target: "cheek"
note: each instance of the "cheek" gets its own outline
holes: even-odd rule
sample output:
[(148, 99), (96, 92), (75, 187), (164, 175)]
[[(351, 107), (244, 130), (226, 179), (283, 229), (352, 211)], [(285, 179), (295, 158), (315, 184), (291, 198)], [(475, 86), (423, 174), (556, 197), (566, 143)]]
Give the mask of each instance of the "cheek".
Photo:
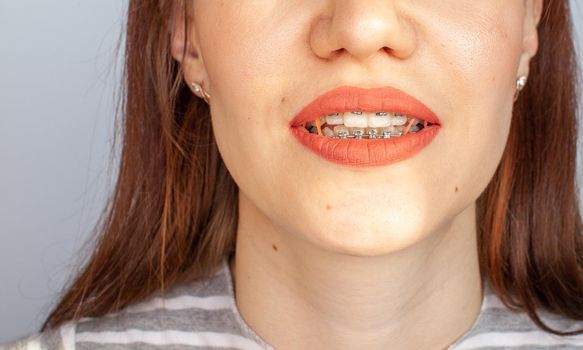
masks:
[(442, 139), (443, 157), (455, 171), (459, 185), (472, 189), (471, 197), (476, 197), (488, 183), (496, 168), (502, 155), (506, 143), (512, 115), (513, 95), (521, 50), (520, 15), (519, 9), (508, 9), (504, 11), (491, 7), (472, 12), (466, 12), (465, 17), (453, 17), (445, 23), (432, 22), (428, 17), (427, 29), (433, 36), (444, 40), (428, 40), (424, 49), (431, 58), (428, 70), (437, 73), (438, 84), (433, 83), (433, 88), (448, 92), (445, 97), (443, 92), (434, 94), (440, 98), (442, 102), (436, 102), (445, 118)]
[[(309, 17), (309, 10), (292, 4), (298, 0), (274, 1), (231, 0), (225, 6), (209, 5), (217, 12), (209, 14), (205, 19), (205, 12), (201, 13), (200, 36), (201, 49), (205, 54), (205, 64), (211, 81), (217, 83), (216, 89), (217, 95), (237, 101), (237, 97), (248, 98), (251, 102), (258, 96), (271, 95), (273, 91), (272, 87), (285, 72), (294, 69), (294, 59), (304, 53), (305, 47), (296, 47), (306, 35), (300, 31), (309, 29), (305, 22)], [(215, 23), (217, 18), (221, 18), (220, 23)]]
[(420, 48), (425, 51), (430, 63), (429, 70), (441, 73), (442, 82), (448, 87), (448, 91), (454, 94), (457, 99), (449, 102), (455, 106), (475, 105), (476, 96), (483, 98), (483, 106), (499, 106), (501, 101), (506, 101), (515, 81), (522, 44), (522, 15), (520, 10), (511, 6), (520, 7), (516, 3), (504, 6), (492, 0), (469, 6), (463, 7), (446, 15), (433, 17), (429, 16), (422, 18), (426, 23), (420, 24), (425, 40)]
[(302, 20), (302, 14), (290, 16), (278, 16), (273, 13), (286, 14), (290, 11), (273, 10), (268, 2), (233, 1), (233, 5), (221, 10), (220, 17), (229, 27), (212, 25), (204, 21), (204, 13), (199, 26), (201, 43), (213, 96), (212, 110), (213, 126), (219, 150), (230, 172), (242, 191), (253, 191), (253, 197), (263, 200), (286, 197), (287, 186), (281, 186), (281, 179), (289, 178), (289, 163), (285, 161), (289, 139), (287, 124), (290, 117), (282, 113), (281, 106), (285, 104), (286, 91), (290, 90), (289, 72), (297, 67), (290, 60), (289, 52), (301, 53), (305, 49), (295, 46), (301, 36), (296, 29), (306, 27), (296, 23)]

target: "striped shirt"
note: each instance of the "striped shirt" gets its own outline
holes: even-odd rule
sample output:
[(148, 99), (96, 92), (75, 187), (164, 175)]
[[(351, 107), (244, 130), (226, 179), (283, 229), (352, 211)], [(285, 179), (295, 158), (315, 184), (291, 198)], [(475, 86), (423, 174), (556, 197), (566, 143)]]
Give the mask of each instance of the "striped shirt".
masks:
[[(245, 323), (236, 306), (231, 272), (226, 256), (216, 273), (209, 278), (178, 286), (167, 292), (163, 298), (158, 294), (116, 313), (97, 318), (85, 318), (27, 338), (0, 348), (7, 350), (27, 349), (90, 350), (102, 349), (107, 350), (137, 349), (150, 350), (158, 349), (169, 350), (204, 349), (222, 350), (227, 349), (257, 350), (274, 349), (264, 341)], [(512, 311), (504, 306), (486, 283), (480, 313), (470, 329), (447, 349), (454, 350), (483, 349), (583, 349), (583, 335), (561, 337), (545, 332), (537, 327), (525, 313)], [(583, 328), (583, 323), (544, 311), (540, 311), (541, 319), (555, 330), (570, 331)]]

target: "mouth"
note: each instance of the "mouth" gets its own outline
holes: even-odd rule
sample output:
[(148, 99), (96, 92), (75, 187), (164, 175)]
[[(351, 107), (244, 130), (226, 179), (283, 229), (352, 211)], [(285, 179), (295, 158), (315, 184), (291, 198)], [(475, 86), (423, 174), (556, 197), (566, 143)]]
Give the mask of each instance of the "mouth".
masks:
[(305, 107), (289, 124), (291, 132), (304, 146), (325, 159), (344, 165), (360, 167), (386, 165), (412, 157), (425, 147), (436, 137), (441, 125), (439, 118), (424, 104), (401, 90), (389, 87), (366, 89), (345, 86), (330, 91), (319, 97)]
[(313, 121), (308, 122), (302, 125), (306, 132), (330, 138), (347, 139), (351, 138), (358, 139), (394, 138), (416, 133), (435, 124), (419, 118), (391, 112), (370, 112), (353, 111), (349, 112), (336, 112), (326, 116), (322, 116)]

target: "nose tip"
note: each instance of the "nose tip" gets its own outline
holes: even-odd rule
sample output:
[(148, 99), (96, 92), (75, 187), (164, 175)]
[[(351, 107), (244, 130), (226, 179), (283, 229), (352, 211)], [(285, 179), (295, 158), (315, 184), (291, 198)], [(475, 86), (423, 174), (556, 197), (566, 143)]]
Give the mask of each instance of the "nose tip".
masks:
[(310, 44), (314, 53), (321, 58), (329, 59), (341, 54), (349, 55), (358, 60), (362, 61), (367, 59), (379, 52), (388, 54), (401, 59), (411, 55), (415, 48), (415, 36), (413, 30), (399, 14), (392, 1), (382, 0), (378, 1), (366, 0), (341, 0), (334, 2), (331, 14), (318, 20), (311, 32)]

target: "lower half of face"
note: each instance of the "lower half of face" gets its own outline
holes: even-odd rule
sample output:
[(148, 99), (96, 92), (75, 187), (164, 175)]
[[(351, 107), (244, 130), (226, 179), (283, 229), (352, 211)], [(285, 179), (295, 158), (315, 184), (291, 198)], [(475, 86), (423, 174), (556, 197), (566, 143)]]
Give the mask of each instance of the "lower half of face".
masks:
[[(334, 24), (328, 31), (349, 31), (359, 23), (334, 22), (335, 15), (347, 19), (344, 9), (324, 6), (324, 2), (281, 1), (251, 2), (240, 0), (221, 7), (212, 3), (199, 5), (201, 12), (196, 18), (213, 97), (211, 105), (214, 132), (223, 160), (249, 204), (255, 206), (281, 233), (311, 242), (324, 249), (355, 255), (379, 255), (407, 247), (445, 228), (463, 211), (471, 206), (488, 184), (503, 154), (511, 121), (512, 103), (518, 60), (521, 52), (522, 2), (510, 5), (500, 0), (477, 2), (470, 0), (449, 0), (447, 7), (428, 0), (394, 2), (400, 5), (386, 8), (385, 18), (396, 20), (411, 41), (406, 57), (397, 58), (385, 51), (378, 51), (365, 60), (357, 60), (356, 54), (365, 50), (342, 35), (314, 38), (313, 27), (327, 15)], [(290, 131), (289, 122), (307, 103), (328, 90), (347, 85), (368, 88), (390, 86), (404, 91), (421, 101), (439, 116), (441, 126), (436, 137), (413, 156), (385, 165), (353, 167), (329, 161), (302, 145)], [(345, 44), (336, 54), (323, 59), (324, 48)], [(219, 17), (231, 26), (216, 28), (212, 16)], [(318, 51), (308, 42), (331, 42)], [(355, 8), (365, 3), (354, 1)], [(334, 38), (346, 38), (343, 43)], [(388, 37), (386, 47), (392, 43)]]

